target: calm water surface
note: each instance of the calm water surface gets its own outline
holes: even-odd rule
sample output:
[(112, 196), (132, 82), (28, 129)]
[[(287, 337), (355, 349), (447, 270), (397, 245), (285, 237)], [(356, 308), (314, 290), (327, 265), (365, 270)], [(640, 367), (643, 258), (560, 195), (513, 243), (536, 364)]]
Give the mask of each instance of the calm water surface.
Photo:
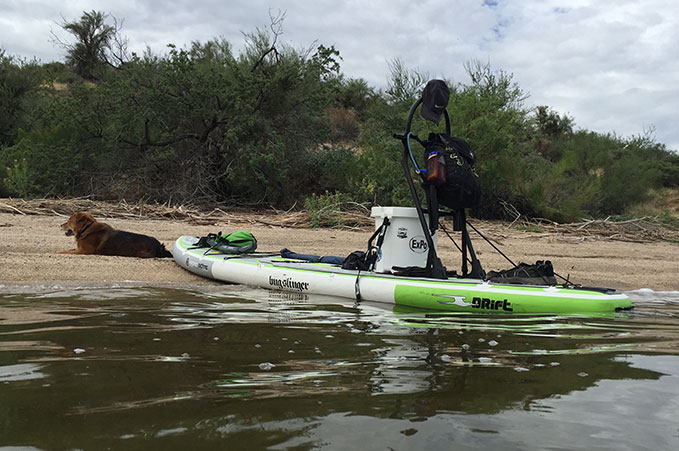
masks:
[(357, 304), (337, 298), (291, 294), (227, 285), (220, 287), (0, 287), (0, 447), (26, 447), (30, 449), (347, 449), (374, 450), (515, 449), (679, 449), (679, 293), (631, 292), (635, 311), (601, 316), (498, 316), (407, 311), (372, 303)]

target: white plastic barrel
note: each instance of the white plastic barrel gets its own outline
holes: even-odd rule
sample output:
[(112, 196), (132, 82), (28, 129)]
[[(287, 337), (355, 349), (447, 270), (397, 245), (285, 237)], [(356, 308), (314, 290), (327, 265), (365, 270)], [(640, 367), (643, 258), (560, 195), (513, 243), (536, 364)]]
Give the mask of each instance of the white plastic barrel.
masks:
[[(375, 231), (381, 226), (385, 217), (389, 219), (390, 224), (387, 229), (375, 267), (375, 271), (381, 273), (390, 273), (393, 266), (404, 267), (413, 266), (426, 267), (428, 251), (428, 245), (415, 208), (403, 207), (372, 207), (371, 216), (375, 218)], [(435, 248), (437, 241), (437, 232), (432, 237)], [(425, 219), (428, 224), (428, 218), (425, 213)]]

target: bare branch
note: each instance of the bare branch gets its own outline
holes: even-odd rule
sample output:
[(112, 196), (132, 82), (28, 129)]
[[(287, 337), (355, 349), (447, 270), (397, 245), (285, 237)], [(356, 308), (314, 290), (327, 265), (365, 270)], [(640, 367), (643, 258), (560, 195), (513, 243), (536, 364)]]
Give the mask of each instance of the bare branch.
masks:
[(269, 48), (265, 51), (263, 53), (253, 66), (250, 72), (254, 72), (263, 62), (268, 55), (272, 53), (274, 54), (277, 64), (281, 58), (276, 46), (279, 36), (283, 35), (282, 27), (282, 23), (285, 18), (286, 12), (282, 12), (279, 10), (276, 16), (272, 15), (271, 9), (269, 10), (270, 24), (270, 28), (273, 40)]

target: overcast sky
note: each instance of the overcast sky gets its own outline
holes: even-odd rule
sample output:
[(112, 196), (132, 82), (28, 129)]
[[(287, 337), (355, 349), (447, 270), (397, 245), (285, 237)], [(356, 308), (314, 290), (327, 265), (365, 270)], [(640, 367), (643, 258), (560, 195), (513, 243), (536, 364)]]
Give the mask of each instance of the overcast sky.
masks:
[(675, 0), (561, 0), (419, 0), (253, 0), (243, 1), (205, 0), (123, 0), (107, 1), (0, 0), (0, 47), (9, 55), (37, 59), (43, 62), (64, 61), (64, 51), (52, 43), (51, 32), (68, 39), (59, 25), (64, 20), (79, 19), (83, 11), (102, 11), (125, 21), (121, 33), (129, 39), (129, 49), (141, 53), (147, 46), (157, 53), (165, 53), (168, 42), (184, 48), (193, 42), (223, 37), (237, 49), (242, 48), (244, 33), (269, 26), (270, 13), (285, 12), (282, 41), (305, 49), (313, 44), (333, 45), (342, 55), (341, 69), (345, 76), (365, 79), (372, 87), (385, 88), (389, 74), (388, 63), (398, 57), (410, 68), (463, 83), (469, 82), (463, 67), (464, 62), (475, 59), (512, 74), (516, 83), (530, 95), (526, 106), (547, 105), (574, 118), (577, 127), (627, 138), (652, 132), (653, 139), (679, 151), (679, 3)]

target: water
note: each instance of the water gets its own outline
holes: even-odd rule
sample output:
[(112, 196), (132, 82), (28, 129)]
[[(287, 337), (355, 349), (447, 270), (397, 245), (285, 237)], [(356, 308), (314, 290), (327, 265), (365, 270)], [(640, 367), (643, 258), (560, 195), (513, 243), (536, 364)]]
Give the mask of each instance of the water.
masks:
[(224, 285), (219, 287), (0, 287), (0, 446), (36, 449), (303, 449), (532, 449), (593, 449), (638, 450), (679, 449), (679, 293), (631, 292), (635, 311), (598, 316), (497, 316), (407, 311), (372, 303), (356, 305), (347, 300)]

